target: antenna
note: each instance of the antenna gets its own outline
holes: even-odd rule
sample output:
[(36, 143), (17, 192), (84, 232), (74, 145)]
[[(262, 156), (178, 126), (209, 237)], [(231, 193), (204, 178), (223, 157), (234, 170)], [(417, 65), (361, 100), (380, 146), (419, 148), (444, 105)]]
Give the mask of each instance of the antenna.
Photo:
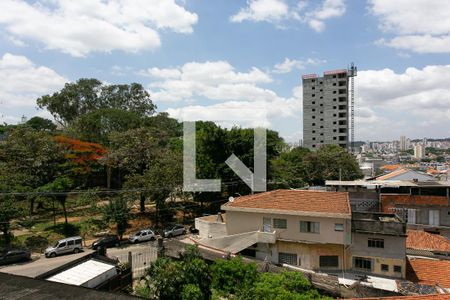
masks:
[(354, 100), (354, 77), (357, 76), (357, 68), (352, 61), (351, 66), (348, 70), (347, 75), (350, 80), (350, 109), (351, 121), (350, 119), (351, 128), (350, 126), (351, 131), (350, 146), (350, 150), (353, 154), (354, 150), (354, 134), (355, 130), (354, 119), (354, 109), (355, 105)]

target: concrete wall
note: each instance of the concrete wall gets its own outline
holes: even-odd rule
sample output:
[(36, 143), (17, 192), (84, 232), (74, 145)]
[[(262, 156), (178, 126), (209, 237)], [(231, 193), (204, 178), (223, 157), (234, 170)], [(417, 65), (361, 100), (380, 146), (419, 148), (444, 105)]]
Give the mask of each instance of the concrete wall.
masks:
[[(277, 239), (280, 239), (294, 241), (301, 241), (336, 244), (349, 244), (351, 235), (351, 225), (349, 220), (333, 218), (317, 217), (297, 216), (274, 214), (251, 213), (247, 212), (227, 211), (227, 223), (226, 221), (227, 233), (229, 235), (246, 232), (261, 230), (263, 230), (263, 218), (278, 218), (287, 220), (287, 228), (283, 229), (271, 228), (277, 232)], [(304, 233), (300, 232), (300, 221), (305, 221), (320, 222), (320, 234), (312, 233)], [(335, 231), (335, 223), (344, 224), (344, 231), (342, 232)]]
[[(342, 269), (345, 265), (345, 269), (349, 268), (350, 256), (349, 252), (344, 250), (345, 246), (344, 245), (328, 244), (306, 244), (291, 242), (278, 241), (272, 255), (274, 262), (278, 262), (278, 252), (297, 254), (298, 263), (297, 265), (302, 268), (318, 271), (319, 270), (325, 270)], [(338, 256), (339, 264), (338, 268), (320, 268), (320, 256)]]
[[(327, 75), (323, 77), (307, 79), (303, 79), (303, 138), (304, 146), (310, 149), (317, 149), (323, 144), (338, 144), (346, 148), (348, 142), (349, 130), (348, 93), (348, 82), (346, 74), (338, 74), (336, 75)], [(345, 121), (346, 125), (339, 125), (339, 121)], [(340, 90), (345, 92), (340, 95)]]
[(227, 235), (226, 224), (222, 222), (216, 222), (207, 220), (209, 219), (201, 218), (196, 218), (195, 221), (195, 228), (199, 230), (199, 234), (200, 238), (208, 238), (212, 237), (213, 238), (225, 236)]
[[(397, 236), (379, 235), (373, 234), (353, 233), (353, 243), (351, 247), (352, 254), (358, 256), (362, 256), (366, 255), (376, 257), (382, 257), (400, 259), (405, 259), (406, 247), (406, 237)], [(383, 239), (384, 241), (384, 248), (376, 248), (368, 247), (368, 238)]]

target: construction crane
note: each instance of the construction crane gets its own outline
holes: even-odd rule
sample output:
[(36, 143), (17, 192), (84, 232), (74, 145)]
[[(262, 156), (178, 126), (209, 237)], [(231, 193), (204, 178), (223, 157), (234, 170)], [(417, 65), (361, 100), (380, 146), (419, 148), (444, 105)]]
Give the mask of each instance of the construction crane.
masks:
[(351, 127), (350, 126), (351, 131), (350, 146), (350, 151), (353, 153), (355, 151), (354, 146), (354, 134), (355, 130), (354, 121), (354, 105), (355, 107), (354, 98), (354, 77), (357, 76), (357, 68), (352, 61), (350, 68), (348, 68), (347, 75), (350, 81), (350, 117), (351, 117), (350, 121)]

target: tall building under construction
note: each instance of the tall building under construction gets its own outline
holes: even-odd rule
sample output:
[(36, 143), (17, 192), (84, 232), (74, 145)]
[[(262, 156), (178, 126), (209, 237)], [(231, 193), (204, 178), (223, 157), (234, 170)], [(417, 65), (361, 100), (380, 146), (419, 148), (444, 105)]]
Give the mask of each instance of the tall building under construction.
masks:
[[(315, 74), (302, 75), (303, 89), (303, 146), (312, 150), (318, 149), (321, 145), (328, 144), (335, 144), (347, 149), (351, 149), (351, 143), (350, 126), (349, 122), (353, 120), (353, 109), (352, 104), (349, 100), (349, 85), (351, 77), (356, 76), (356, 69), (353, 65), (349, 70), (344, 69), (324, 72), (323, 77), (319, 77)], [(353, 88), (351, 92), (353, 96)]]

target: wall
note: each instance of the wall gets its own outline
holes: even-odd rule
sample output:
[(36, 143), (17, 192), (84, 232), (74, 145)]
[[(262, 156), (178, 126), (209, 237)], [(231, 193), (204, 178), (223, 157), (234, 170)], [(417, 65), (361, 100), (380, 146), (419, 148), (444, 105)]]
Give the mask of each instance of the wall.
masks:
[[(318, 217), (296, 216), (287, 215), (254, 213), (234, 211), (227, 211), (227, 223), (226, 221), (227, 233), (229, 235), (246, 232), (261, 230), (263, 230), (263, 217), (286, 219), (287, 221), (287, 229), (281, 229), (273, 228), (277, 234), (277, 239), (281, 239), (295, 241), (305, 241), (321, 243), (338, 244), (350, 243), (351, 226), (349, 220), (333, 218)], [(310, 233), (301, 233), (299, 224), (300, 220), (307, 221), (320, 222), (320, 234)], [(344, 223), (344, 232), (336, 232), (334, 229), (334, 223)]]
[[(339, 265), (337, 269), (342, 269), (344, 265), (346, 269), (349, 267), (350, 255), (348, 251), (344, 251), (344, 245), (328, 244), (306, 244), (291, 242), (278, 241), (276, 244), (276, 248), (273, 252), (272, 258), (274, 259), (274, 262), (278, 262), (278, 253), (281, 252), (288, 253), (297, 254), (298, 266), (302, 268), (318, 271), (320, 268), (319, 257), (323, 255), (326, 256), (330, 255), (334, 255), (338, 256), (339, 261)], [(345, 252), (345, 263), (343, 257)], [(331, 268), (332, 270), (337, 268)]]
[[(199, 234), (200, 238), (207, 238), (211, 237), (213, 238), (225, 236), (227, 235), (226, 224), (222, 222), (210, 221), (211, 218), (207, 218), (203, 217), (204, 218), (196, 218), (195, 221), (195, 228), (199, 230)], [(212, 216), (207, 216), (210, 217)]]

